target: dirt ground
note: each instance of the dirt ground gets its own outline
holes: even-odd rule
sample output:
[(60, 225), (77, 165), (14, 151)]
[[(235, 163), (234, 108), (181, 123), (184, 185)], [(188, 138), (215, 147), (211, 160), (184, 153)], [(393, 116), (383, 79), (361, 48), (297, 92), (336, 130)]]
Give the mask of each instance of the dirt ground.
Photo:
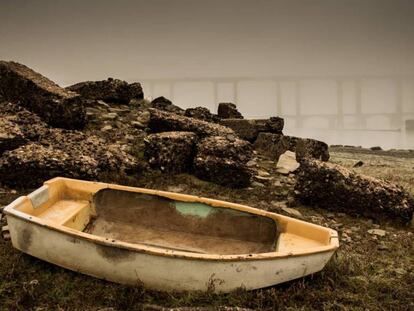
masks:
[[(205, 196), (246, 204), (255, 207), (286, 214), (282, 209), (288, 205), (296, 210), (296, 215), (287, 215), (336, 229), (341, 235), (341, 248), (322, 272), (307, 277), (269, 288), (247, 292), (243, 291), (221, 295), (210, 293), (167, 293), (147, 290), (141, 286), (124, 286), (100, 280), (63, 269), (19, 252), (12, 248), (10, 241), (0, 240), (0, 310), (160, 310), (164, 308), (193, 307), (207, 307), (214, 309), (225, 306), (261, 310), (414, 310), (414, 230), (388, 219), (377, 220), (294, 204), (290, 199), (295, 177), (276, 174), (275, 163), (259, 157), (258, 162), (261, 170), (270, 173), (268, 177), (257, 182), (249, 189), (236, 190), (201, 181), (187, 174), (168, 176), (153, 172), (135, 179), (118, 176), (101, 176), (103, 180), (113, 182)], [(414, 194), (414, 153), (374, 152), (348, 148), (331, 149), (331, 161), (349, 167), (362, 160), (363, 165), (354, 169), (362, 173), (401, 184)], [(33, 189), (14, 189), (0, 188), (0, 206), (7, 204), (20, 195), (26, 194)], [(370, 234), (369, 229), (385, 229), (385, 236)]]

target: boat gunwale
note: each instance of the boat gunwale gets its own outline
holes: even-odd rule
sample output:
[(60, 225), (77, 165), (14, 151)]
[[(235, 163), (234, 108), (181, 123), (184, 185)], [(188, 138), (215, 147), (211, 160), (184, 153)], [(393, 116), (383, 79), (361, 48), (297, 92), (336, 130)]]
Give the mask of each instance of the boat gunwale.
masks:
[[(277, 251), (273, 252), (245, 254), (228, 255), (212, 254), (204, 254), (187, 251), (171, 250), (160, 247), (155, 247), (140, 243), (131, 243), (99, 236), (70, 228), (25, 213), (17, 210), (16, 208), (23, 200), (28, 199), (28, 196), (20, 196), (4, 208), (4, 213), (32, 224), (39, 226), (100, 245), (118, 248), (136, 252), (159, 256), (178, 258), (193, 260), (222, 261), (267, 260), (305, 256), (327, 252), (334, 252), (339, 246), (339, 241), (337, 232), (335, 230), (286, 216), (261, 210), (240, 204), (191, 195), (143, 188), (124, 186), (97, 182), (81, 181), (83, 182), (92, 183), (102, 187), (98, 190), (107, 189), (123, 190), (151, 194), (158, 196), (170, 198), (187, 202), (195, 202), (204, 203), (214, 207), (220, 207), (233, 209), (269, 218), (275, 221), (275, 217), (270, 216), (275, 215), (279, 218), (289, 221), (302, 222), (330, 233), (329, 244), (322, 246), (314, 247), (300, 251), (284, 252)], [(46, 185), (56, 180), (76, 180), (67, 178), (58, 177), (43, 183)]]

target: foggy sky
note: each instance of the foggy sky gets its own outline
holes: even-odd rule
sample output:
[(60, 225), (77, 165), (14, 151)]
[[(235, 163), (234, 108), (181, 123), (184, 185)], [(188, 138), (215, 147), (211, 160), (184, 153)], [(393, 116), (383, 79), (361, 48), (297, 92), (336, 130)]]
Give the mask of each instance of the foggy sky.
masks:
[(270, 1), (214, 0), (202, 1), (190, 0), (112, 1), (100, 0), (66, 1), (60, 0), (42, 1), (0, 0), (0, 59), (19, 61), (37, 70), (63, 85), (84, 80), (104, 79), (109, 76), (132, 80), (150, 78), (262, 76), (306, 75), (414, 74), (414, 1), (390, 0), (332, 0)]

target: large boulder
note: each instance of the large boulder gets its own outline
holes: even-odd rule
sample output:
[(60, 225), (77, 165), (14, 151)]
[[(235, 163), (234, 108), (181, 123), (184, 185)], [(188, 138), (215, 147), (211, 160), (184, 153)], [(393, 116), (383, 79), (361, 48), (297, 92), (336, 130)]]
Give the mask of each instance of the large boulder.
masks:
[(243, 118), (242, 114), (238, 111), (236, 105), (232, 103), (219, 103), (218, 108), (218, 117), (222, 119), (243, 119)]
[(42, 75), (23, 65), (15, 62), (0, 61), (0, 97), (4, 100), (18, 104), (37, 114), (46, 122), (52, 126), (70, 129), (76, 129), (83, 128), (86, 122), (86, 116), (83, 101), (79, 94), (70, 91), (60, 87), (56, 84)]
[(197, 145), (197, 154), (194, 160), (194, 169), (195, 175), (201, 179), (211, 181), (228, 187), (241, 188), (250, 185), (252, 173), (246, 164), (252, 158), (252, 149), (251, 144), (246, 141), (232, 137), (225, 137), (213, 136), (204, 139)]
[(202, 107), (198, 107), (194, 108), (189, 108), (185, 110), (185, 116), (202, 120), (209, 122), (217, 123), (219, 120), (218, 116), (211, 113), (208, 108)]
[(219, 123), (232, 129), (233, 129), (238, 136), (243, 139), (253, 143), (258, 137), (259, 133), (266, 132), (270, 133), (281, 134), (284, 126), (284, 122), (283, 118), (277, 117), (272, 117), (268, 119), (249, 119), (251, 120), (243, 119), (222, 119)]
[(160, 97), (158, 97), (152, 100), (150, 104), (151, 107), (159, 110), (163, 110), (163, 111), (175, 113), (180, 115), (184, 115), (185, 111), (181, 108), (175, 105), (168, 99), (162, 96)]
[(67, 88), (68, 90), (73, 91), (81, 95), (85, 98), (91, 100), (102, 100), (109, 103), (127, 104), (133, 99), (138, 100), (142, 100), (144, 97), (143, 91), (140, 83), (132, 83), (130, 84), (124, 81), (118, 79), (108, 78), (107, 80), (97, 81), (91, 81), (81, 82), (68, 87)]
[(235, 135), (232, 129), (221, 125), (200, 120), (156, 109), (149, 109), (150, 114), (150, 118), (148, 126), (153, 132), (182, 131), (192, 132), (196, 133), (199, 137), (214, 136), (218, 136)]
[(177, 173), (186, 172), (191, 170), (193, 161), (195, 154), (195, 149), (197, 138), (196, 134), (189, 132), (164, 132), (162, 133), (148, 135), (144, 140), (145, 146), (145, 155), (151, 167), (159, 169), (164, 172)]
[(19, 127), (17, 124), (8, 120), (3, 116), (0, 120), (0, 156), (6, 151), (15, 149), (20, 146), (26, 143), (26, 140)]
[(301, 162), (295, 190), (298, 197), (304, 204), (315, 205), (324, 208), (353, 213), (357, 213), (376, 218), (380, 215), (390, 216), (408, 222), (412, 219), (414, 208), (414, 201), (412, 195), (401, 187), (378, 179), (360, 174), (335, 164), (322, 162), (317, 160), (307, 159)]
[(0, 179), (2, 183), (14, 186), (20, 186), (31, 187), (40, 186), (46, 180), (54, 177), (61, 176), (85, 179), (95, 179), (98, 173), (98, 164), (96, 160), (88, 156), (82, 156), (74, 158), (64, 151), (51, 147), (46, 147), (36, 143), (30, 143), (13, 150), (5, 152), (0, 159)]
[(302, 138), (291, 136), (286, 136), (281, 134), (261, 133), (260, 132), (254, 144), (254, 148), (263, 154), (277, 161), (282, 154), (289, 150), (296, 153), (296, 159), (299, 161), (306, 158), (312, 158), (319, 159), (323, 161), (329, 161), (329, 149), (327, 144), (317, 140), (306, 138)]

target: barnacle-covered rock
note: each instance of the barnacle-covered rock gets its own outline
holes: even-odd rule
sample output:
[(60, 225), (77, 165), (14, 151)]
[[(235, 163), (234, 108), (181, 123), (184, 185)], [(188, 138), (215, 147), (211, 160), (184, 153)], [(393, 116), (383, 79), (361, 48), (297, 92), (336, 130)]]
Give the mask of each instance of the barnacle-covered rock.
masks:
[(180, 131), (195, 132), (199, 137), (214, 136), (225, 136), (229, 134), (234, 134), (233, 130), (227, 127), (221, 125), (200, 120), (156, 109), (149, 109), (150, 113), (150, 120), (148, 126), (153, 132)]
[(161, 171), (168, 172), (179, 173), (189, 171), (191, 170), (194, 156), (197, 137), (193, 132), (164, 132), (162, 133), (148, 135), (144, 140), (145, 144), (145, 155), (151, 167), (160, 169)]
[(226, 137), (214, 136), (203, 139), (197, 146), (197, 154), (194, 160), (194, 167), (195, 175), (201, 179), (206, 180), (229, 187), (240, 188), (250, 185), (252, 173), (246, 163), (252, 158), (252, 148), (250, 143), (246, 141), (237, 138), (233, 135), (227, 135)]
[(185, 110), (185, 116), (198, 119), (200, 120), (204, 120), (204, 121), (217, 123), (220, 120), (217, 115), (212, 114), (207, 108), (203, 107), (198, 107), (194, 108), (189, 108)]
[(0, 61), (0, 96), (3, 100), (18, 104), (39, 115), (44, 121), (53, 126), (70, 129), (78, 129), (83, 128), (86, 123), (86, 115), (83, 100), (80, 95), (60, 87), (56, 84), (42, 75), (23, 65), (15, 62)]
[(268, 119), (222, 119), (219, 123), (232, 129), (233, 129), (238, 136), (243, 139), (253, 143), (257, 138), (260, 133), (265, 132), (270, 133), (281, 134), (284, 126), (284, 119), (279, 117), (272, 117)]
[(302, 138), (291, 136), (287, 136), (280, 134), (264, 133), (260, 133), (257, 138), (254, 144), (254, 148), (258, 150), (262, 153), (277, 161), (281, 155), (288, 150), (296, 153), (296, 159), (299, 161), (306, 158), (312, 158), (319, 159), (323, 161), (329, 161), (329, 149), (327, 144), (321, 141), (307, 138)]
[(243, 118), (242, 114), (238, 111), (236, 105), (232, 103), (219, 103), (218, 108), (218, 117), (222, 119), (243, 119)]
[(108, 78), (107, 80), (97, 81), (87, 81), (78, 83), (71, 86), (67, 87), (68, 90), (73, 91), (81, 95), (85, 98), (91, 100), (102, 100), (109, 103), (127, 104), (133, 99), (138, 100), (142, 100), (144, 96), (141, 84), (139, 83), (132, 83), (130, 84), (124, 81), (118, 79)]
[(413, 218), (414, 202), (412, 195), (401, 187), (394, 184), (371, 177), (360, 174), (336, 164), (322, 162), (317, 160), (307, 159), (301, 163), (295, 189), (297, 196), (304, 204), (315, 205), (324, 208), (353, 213), (357, 213), (376, 218), (380, 215), (390, 216), (408, 222)]

